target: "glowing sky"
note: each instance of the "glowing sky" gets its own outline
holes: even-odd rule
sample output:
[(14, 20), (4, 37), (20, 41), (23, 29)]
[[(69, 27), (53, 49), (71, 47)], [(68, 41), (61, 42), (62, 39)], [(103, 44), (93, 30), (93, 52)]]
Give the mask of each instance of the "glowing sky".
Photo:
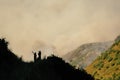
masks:
[(22, 55), (25, 60), (31, 60), (33, 57), (32, 51), (40, 49), (42, 50), (43, 54), (48, 54), (55, 53), (58, 55), (63, 55), (68, 52), (76, 48), (82, 44), (92, 42), (107, 41), (112, 40), (117, 36), (120, 34), (120, 0), (0, 0), (0, 37), (6, 37), (7, 39), (10, 43), (10, 49), (14, 52), (19, 56), (21, 56)]

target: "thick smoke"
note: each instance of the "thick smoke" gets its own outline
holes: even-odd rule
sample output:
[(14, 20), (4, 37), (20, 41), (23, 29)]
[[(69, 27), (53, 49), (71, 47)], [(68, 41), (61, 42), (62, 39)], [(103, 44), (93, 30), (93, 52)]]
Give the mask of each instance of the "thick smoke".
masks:
[[(22, 54), (24, 59), (28, 60), (32, 59), (33, 56), (31, 52), (35, 49), (42, 49), (44, 54), (49, 54), (53, 52), (61, 56), (84, 43), (92, 42), (107, 41), (112, 40), (117, 36), (120, 34), (120, 5), (120, 0), (68, 0), (18, 0), (0, 0), (0, 37), (4, 37), (5, 36), (10, 42), (10, 48), (12, 48), (15, 53), (20, 56), (21, 56)], [(50, 50), (50, 53), (47, 52)]]

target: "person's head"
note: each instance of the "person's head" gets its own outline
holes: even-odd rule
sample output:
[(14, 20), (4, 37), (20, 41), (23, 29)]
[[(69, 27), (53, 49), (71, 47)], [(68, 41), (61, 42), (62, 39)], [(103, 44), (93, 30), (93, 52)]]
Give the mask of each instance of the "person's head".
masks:
[(41, 55), (41, 51), (40, 52), (39, 50), (38, 55)]

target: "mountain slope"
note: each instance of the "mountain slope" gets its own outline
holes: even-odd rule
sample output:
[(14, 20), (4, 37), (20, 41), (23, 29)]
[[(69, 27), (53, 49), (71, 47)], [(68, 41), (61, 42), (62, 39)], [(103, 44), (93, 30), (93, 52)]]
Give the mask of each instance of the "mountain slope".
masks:
[(103, 53), (102, 54), (102, 55), (97, 58), (93, 63), (86, 68), (87, 72), (94, 76), (96, 80), (120, 80), (120, 39), (118, 38), (117, 38), (115, 43), (110, 47), (112, 48), (110, 48), (106, 51)]
[(108, 41), (110, 42), (103, 42), (93, 43), (85, 44), (81, 46), (75, 50), (72, 51), (68, 53), (64, 56), (63, 57), (65, 60), (69, 62), (73, 65), (79, 67), (83, 67), (83, 68), (92, 63), (92, 61), (94, 61), (99, 55), (100, 57), (101, 52), (104, 52), (106, 50), (112, 45), (113, 41)]

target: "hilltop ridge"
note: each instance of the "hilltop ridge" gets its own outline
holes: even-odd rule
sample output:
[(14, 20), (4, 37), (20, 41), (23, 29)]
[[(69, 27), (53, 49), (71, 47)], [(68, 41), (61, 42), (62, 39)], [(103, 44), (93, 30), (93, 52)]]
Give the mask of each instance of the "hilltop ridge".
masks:
[(25, 62), (22, 60), (23, 59), (18, 57), (9, 49), (8, 48), (8, 42), (4, 39), (0, 39), (0, 80), (94, 80), (94, 79), (91, 75), (87, 74), (85, 70), (82, 70), (76, 69), (69, 64), (67, 63), (61, 58), (54, 56), (55, 55), (45, 58), (47, 59), (41, 59), (37, 60), (34, 62)]

